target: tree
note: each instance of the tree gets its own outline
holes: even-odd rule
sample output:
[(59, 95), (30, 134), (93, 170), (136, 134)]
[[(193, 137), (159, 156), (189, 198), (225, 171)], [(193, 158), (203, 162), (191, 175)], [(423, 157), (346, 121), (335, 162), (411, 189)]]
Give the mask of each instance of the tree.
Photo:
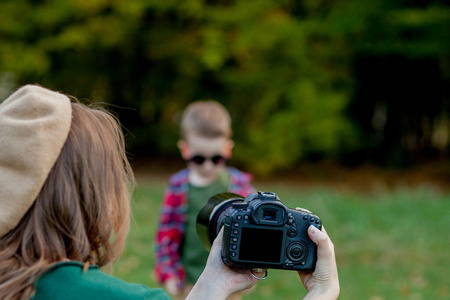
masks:
[[(111, 103), (129, 133), (127, 139), (130, 151), (137, 155), (177, 155), (178, 121), (182, 111), (189, 102), (199, 99), (215, 99), (223, 103), (232, 115), (236, 142), (235, 161), (258, 173), (267, 173), (278, 168), (286, 168), (299, 161), (313, 157), (335, 158), (360, 152), (376, 152), (384, 147), (388, 157), (391, 150), (406, 145), (391, 142), (413, 133), (420, 134), (409, 125), (393, 135), (387, 134), (395, 125), (376, 129), (371, 121), (385, 104), (390, 120), (394, 120), (404, 107), (395, 97), (388, 101), (370, 98), (372, 87), (365, 89), (366, 82), (377, 82), (369, 76), (379, 60), (399, 57), (393, 61), (429, 61), (438, 66), (439, 74), (436, 79), (443, 87), (449, 77), (448, 55), (449, 41), (448, 35), (449, 7), (444, 1), (387, 1), (364, 2), (351, 0), (329, 1), (258, 0), (252, 1), (208, 0), (177, 1), (61, 0), (5, 0), (0, 3), (0, 73), (14, 74), (17, 84), (35, 82), (80, 97)], [(433, 112), (422, 115), (416, 120), (448, 118), (448, 94), (436, 94), (426, 101), (433, 104)], [(404, 114), (404, 120), (414, 120), (413, 115)]]

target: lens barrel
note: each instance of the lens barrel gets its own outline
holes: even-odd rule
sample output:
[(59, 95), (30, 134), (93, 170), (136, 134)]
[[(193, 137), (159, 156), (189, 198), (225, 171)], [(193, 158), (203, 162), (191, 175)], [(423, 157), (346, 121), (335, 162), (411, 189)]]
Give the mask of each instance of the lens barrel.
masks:
[(215, 195), (210, 198), (207, 203), (198, 214), (196, 224), (197, 233), (201, 241), (205, 247), (208, 251), (210, 250), (213, 242), (221, 228), (222, 224), (223, 217), (221, 218), (222, 213), (232, 206), (232, 204), (239, 201), (240, 203), (245, 198), (237, 194), (231, 193), (221, 193)]

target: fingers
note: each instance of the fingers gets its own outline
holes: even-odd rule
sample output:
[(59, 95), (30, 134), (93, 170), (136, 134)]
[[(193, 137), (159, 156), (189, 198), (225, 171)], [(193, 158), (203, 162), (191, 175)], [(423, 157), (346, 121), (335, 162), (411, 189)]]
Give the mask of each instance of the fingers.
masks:
[[(225, 299), (233, 293), (247, 289), (255, 285), (257, 281), (251, 274), (250, 269), (239, 269), (231, 268), (222, 262), (221, 252), (223, 240), (223, 228), (222, 228), (213, 243), (209, 257), (204, 271), (194, 287), (194, 289), (189, 296), (193, 299)], [(221, 297), (213, 296), (220, 292), (225, 294), (225, 297)], [(213, 289), (203, 290), (203, 287), (216, 287)], [(198, 296), (200, 295), (209, 295), (207, 296)]]
[(296, 207), (295, 210), (305, 212), (311, 214), (312, 214), (312, 212), (306, 209), (298, 207)]
[(223, 241), (223, 227), (213, 242), (212, 247), (210, 251), (210, 253), (208, 257), (206, 268), (211, 269), (216, 269), (218, 268), (223, 269), (224, 265), (221, 258), (222, 245)]
[(168, 279), (164, 285), (164, 287), (171, 295), (175, 296), (179, 295), (181, 291), (178, 288), (178, 283), (176, 279)]
[(223, 227), (222, 227), (214, 241), (213, 244), (217, 244), (216, 243), (220, 245), (222, 244), (223, 236), (223, 231), (224, 231)]
[(327, 235), (325, 230), (323, 226), (323, 232), (322, 232), (314, 226), (312, 225), (310, 225), (308, 229), (308, 233), (311, 239), (319, 246), (319, 244), (323, 243), (327, 239)]
[(333, 259), (334, 261), (334, 246), (330, 239), (329, 238), (324, 227), (322, 227), (322, 231), (311, 225), (308, 229), (308, 233), (312, 241), (317, 244), (318, 248), (318, 258), (327, 259)]
[(334, 246), (323, 226), (321, 231), (313, 226), (308, 227), (308, 233), (312, 241), (317, 244), (317, 264), (314, 273), (308, 278), (304, 276), (301, 278), (308, 291), (308, 294), (316, 294), (329, 295), (325, 298), (323, 297), (319, 299), (337, 299), (340, 291), (338, 273), (335, 258)]
[(223, 240), (223, 227), (222, 227), (219, 233), (215, 239), (212, 245), (211, 252), (215, 251), (215, 249), (221, 249)]

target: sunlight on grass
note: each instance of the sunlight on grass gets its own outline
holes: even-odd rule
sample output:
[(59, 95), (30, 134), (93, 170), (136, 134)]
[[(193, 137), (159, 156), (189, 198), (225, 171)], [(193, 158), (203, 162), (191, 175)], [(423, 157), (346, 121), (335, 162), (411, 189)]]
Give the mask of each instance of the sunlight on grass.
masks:
[[(370, 299), (374, 300), (401, 299), (448, 299), (450, 295), (448, 284), (448, 267), (450, 263), (448, 231), (450, 223), (450, 194), (442, 194), (428, 187), (419, 187), (413, 190), (400, 189), (367, 195), (355, 193), (339, 193), (330, 189), (298, 190), (281, 186), (263, 186), (263, 190), (276, 192), (284, 204), (290, 207), (300, 206), (311, 210), (321, 218), (335, 245), (341, 286), (341, 299)], [(154, 260), (153, 239), (158, 220), (164, 185), (156, 184), (146, 184), (137, 188), (133, 198), (133, 219), (126, 249), (123, 255), (114, 268), (114, 275), (127, 281), (142, 283), (152, 287), (157, 287), (153, 274)], [(269, 277), (264, 281), (260, 282), (253, 292), (243, 297), (247, 300), (266, 299), (300, 299), (306, 293), (295, 271), (269, 270)]]

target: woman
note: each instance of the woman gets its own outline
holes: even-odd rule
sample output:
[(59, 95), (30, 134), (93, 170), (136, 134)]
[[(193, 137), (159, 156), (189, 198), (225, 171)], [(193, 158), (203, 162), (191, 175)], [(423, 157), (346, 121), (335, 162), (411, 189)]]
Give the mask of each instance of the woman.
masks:
[[(170, 299), (162, 289), (150, 289), (142, 285), (130, 284), (99, 271), (99, 267), (112, 265), (122, 253), (129, 227), (131, 189), (134, 184), (133, 174), (125, 154), (124, 141), (120, 126), (116, 119), (101, 109), (87, 107), (61, 94), (36, 86), (23, 86), (0, 105), (0, 299)], [(233, 293), (253, 286), (257, 281), (248, 270), (232, 270), (223, 264), (220, 255), (222, 234), (214, 242), (206, 268), (187, 299), (225, 299)], [(326, 299), (336, 299), (339, 291), (332, 244), (326, 233), (311, 229), (310, 236), (318, 245), (318, 261), (315, 274), (300, 274), (310, 297), (330, 293)]]

